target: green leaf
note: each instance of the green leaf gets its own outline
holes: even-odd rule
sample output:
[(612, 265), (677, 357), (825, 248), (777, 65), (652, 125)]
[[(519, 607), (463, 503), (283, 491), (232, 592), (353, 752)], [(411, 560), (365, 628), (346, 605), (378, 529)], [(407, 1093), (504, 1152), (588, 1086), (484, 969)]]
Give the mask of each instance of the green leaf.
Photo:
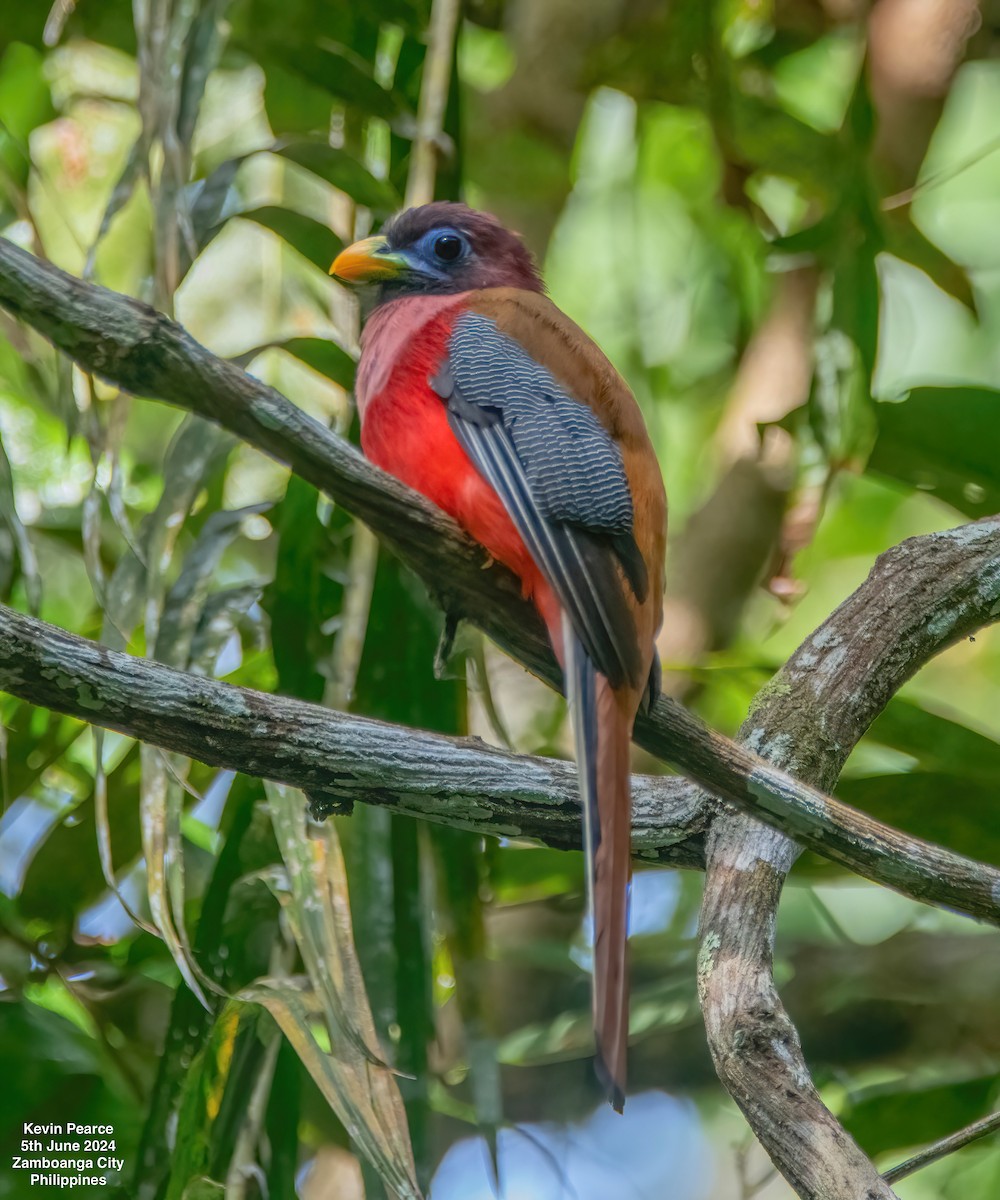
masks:
[(361, 1027), (354, 1017), (366, 1007), (364, 984), (354, 951), (346, 877), (333, 823), (327, 825), (320, 836), (310, 837), (307, 832), (305, 799), (295, 790), (268, 783), (266, 787), (273, 825), (286, 868), (266, 873), (265, 878), (282, 907), (308, 973), (329, 1021), (331, 1042), (345, 1039), (360, 1056), (375, 1065), (385, 1066), (374, 1035)]
[(238, 213), (241, 219), (250, 220), (276, 233), (293, 248), (325, 273), (343, 246), (342, 240), (322, 223), (295, 211), (277, 206), (266, 206)]
[[(589, 1007), (559, 1012), (551, 1021), (529, 1025), (513, 1032), (503, 1039), (498, 1052), (499, 1061), (510, 1065), (529, 1066), (579, 1059), (594, 1054), (593, 1020)], [(682, 978), (669, 978), (657, 983), (634, 989), (631, 997), (629, 1023), (630, 1038), (699, 1025), (699, 1010), (694, 981), (688, 971)]]
[[(46, 919), (72, 921), (74, 914), (101, 895), (106, 887), (95, 834), (95, 808), (89, 796), (72, 813), (72, 820), (59, 822), (44, 840), (27, 870), (20, 900), (24, 912)], [(122, 761), (107, 777), (108, 823), (112, 839), (114, 861), (120, 865), (132, 863), (140, 848), (140, 838), (136, 815), (136, 801), (138, 753), (134, 746)], [(58, 880), (58, 887), (53, 887), (53, 880)], [(59, 765), (66, 766), (64, 757)]]
[(816, 364), (808, 411), (813, 431), (829, 462), (836, 467), (858, 461), (864, 462), (868, 455), (873, 435), (872, 406), (869, 391), (869, 372), (863, 360), (862, 350), (852, 337), (839, 328), (830, 328), (817, 340), (815, 350)]
[(532, 846), (500, 846), (493, 851), (491, 866), (490, 881), (496, 901), (501, 904), (517, 904), (557, 895), (581, 891), (583, 887), (583, 865), (582, 854)]
[(348, 390), (353, 387), (356, 367), (354, 359), (343, 349), (335, 343), (326, 339), (301, 337), (272, 344), (274, 348), (279, 348), (292, 355), (319, 373)]
[(15, 42), (8, 47), (0, 63), (0, 176), (6, 176), (22, 189), (26, 186), (30, 165), (28, 150), (29, 136), (34, 129), (52, 119), (55, 114), (42, 55), (30, 46)]
[(166, 754), (155, 747), (142, 745), (140, 749), (142, 776), (140, 803), (140, 819), (143, 849), (146, 861), (148, 895), (152, 920), (188, 986), (206, 1009), (211, 1008), (199, 980), (199, 970), (191, 952), (183, 925), (177, 918), (183, 911), (184, 883), (183, 858), (181, 847), (180, 821), (183, 804), (183, 791), (168, 772)]
[(912, 222), (909, 209), (899, 209), (887, 214), (884, 224), (887, 240), (887, 250), (902, 260), (910, 263), (926, 273), (937, 286), (963, 304), (971, 313), (975, 313), (975, 296), (966, 270), (951, 259), (922, 233)]
[(957, 773), (918, 771), (842, 781), (837, 790), (840, 799), (888, 824), (981, 861), (1000, 866), (1000, 828), (995, 820), (997, 779), (977, 779)]
[(210, 74), (217, 67), (223, 41), (223, 19), (230, 0), (210, 0), (202, 5), (192, 21), (185, 40), (183, 62), (183, 72), (176, 125), (179, 138), (183, 145), (190, 146), (193, 139), (197, 120), (204, 96), (206, 82)]
[(1000, 510), (1000, 392), (985, 389), (954, 387), (915, 388), (904, 402), (876, 404), (878, 434), (868, 466), (872, 471), (932, 493), (972, 517), (986, 516)]
[(994, 1075), (925, 1087), (909, 1087), (905, 1080), (868, 1090), (852, 1101), (840, 1120), (870, 1156), (892, 1150), (901, 1150), (932, 1142), (952, 1133), (987, 1113), (997, 1083)]
[(13, 1085), (0, 1091), (0, 1126), (7, 1134), (24, 1120), (24, 1110), (34, 1111), (66, 1094), (67, 1082), (78, 1096), (96, 1083), (101, 1070), (99, 1045), (66, 1017), (27, 1001), (0, 1004), (0, 1055)]
[(342, 509), (333, 509), (329, 529), (319, 520), (316, 491), (294, 474), (289, 478), (284, 498), (272, 509), (270, 520), (277, 536), (277, 554), (273, 579), (264, 590), (261, 601), (270, 621), (271, 647), (282, 693), (317, 702), (322, 700), (325, 682), (320, 666), (329, 662), (333, 637), (326, 631), (329, 622), (336, 621), (343, 602), (343, 582), (347, 575), (349, 534), (352, 521)]
[(201, 418), (189, 413), (181, 423), (170, 443), (163, 461), (163, 487), (155, 509), (143, 522), (141, 536), (142, 562), (132, 551), (122, 556), (106, 589), (106, 608), (101, 640), (115, 649), (124, 649), (145, 607), (147, 619), (146, 638), (155, 643), (155, 610), (152, 614), (147, 599), (158, 594), (162, 584), (161, 575), (183, 526), (199, 493), (222, 468), (235, 439)]
[(866, 737), (913, 757), (925, 770), (954, 773), (966, 777), (977, 777), (987, 780), (1000, 780), (1000, 742), (973, 730), (958, 722), (929, 711), (912, 702), (897, 698), (892, 700), (868, 730)]
[(780, 175), (791, 176), (819, 195), (833, 199), (835, 195), (833, 181), (842, 167), (840, 145), (834, 137), (817, 131), (795, 117), (776, 108), (756, 96), (736, 94), (730, 114), (732, 137), (741, 157), (756, 168)]
[[(311, 837), (307, 832), (304, 796), (294, 789), (267, 783), (268, 802), (285, 869), (264, 874), (280, 902), (309, 975), (312, 991), (309, 995), (285, 980), (262, 980), (239, 996), (262, 1005), (271, 1013), (360, 1150), (399, 1197), (420, 1197), (404, 1106), (393, 1072), (381, 1063), (375, 1028), (353, 937), (346, 870), (334, 824), (329, 822)], [(318, 1044), (310, 1009), (321, 1011), (329, 1040), (328, 1053)]]
[[(403, 104), (398, 96), (382, 87), (374, 78), (370, 65), (358, 54), (341, 44), (324, 39), (315, 44), (299, 42), (293, 45), (277, 47), (277, 57), (285, 69), (300, 76), (329, 95), (352, 104), (366, 117), (377, 117), (389, 121), (400, 113)], [(274, 64), (274, 59), (268, 56), (262, 64), (269, 72)]]
[(272, 129), (282, 135), (297, 135), (314, 134), (328, 128), (332, 108), (330, 94), (323, 89), (305, 80), (298, 74), (275, 61), (268, 63), (265, 76), (264, 99), (268, 119)]
[[(246, 884), (234, 895), (240, 880), (273, 861), (275, 850), (269, 824), (257, 803), (260, 793), (259, 783), (240, 775), (233, 782), (227, 802), (227, 836), (203, 900), (195, 938), (195, 952), (217, 986), (229, 989), (266, 972), (277, 932), (273, 901), (263, 886)], [(138, 1153), (132, 1183), (135, 1200), (149, 1200), (162, 1194), (161, 1186), (170, 1164), (171, 1114), (176, 1112), (187, 1089), (188, 1071), (193, 1061), (201, 1070), (202, 1051), (215, 1026), (213, 1016), (201, 1006), (191, 991), (181, 987), (175, 994)]]
[(182, 1195), (181, 1200), (224, 1200), (226, 1189), (224, 1184), (203, 1176), (191, 1180), (185, 1188)]
[(0, 429), (0, 523), (6, 526), (16, 548), (30, 613), (38, 616), (41, 600), (41, 580), (33, 543), (19, 516), (15, 501), (11, 465), (4, 447)]
[(259, 355), (270, 349), (282, 350), (297, 358), (307, 366), (330, 379), (346, 390), (350, 390), (354, 384), (356, 365), (354, 358), (337, 344), (329, 339), (304, 337), (272, 342), (255, 346), (232, 359), (236, 364), (245, 368)]
[(301, 1067), (293, 1049), (286, 1039), (282, 1039), (275, 1065), (273, 1082), (268, 1103), (265, 1131), (270, 1150), (267, 1174), (268, 1196), (294, 1196), (298, 1159), (298, 1128), (300, 1113)]
[(246, 517), (267, 511), (269, 504), (255, 504), (233, 510), (222, 509), (211, 513), (205, 522), (194, 545), (184, 558), (180, 573), (165, 596), (154, 652), (156, 660), (181, 669), (190, 667), (192, 645), (207, 603), (209, 589), (215, 577), (222, 554), (237, 536)]
[(196, 248), (200, 251), (206, 247), (225, 226), (220, 219), (228, 204), (236, 175), (250, 154), (244, 154), (225, 160), (213, 169), (208, 176), (190, 185), (188, 190), (191, 224)]
[(209, 1036), (185, 1077), (183, 1094), (176, 1125), (166, 1200), (185, 1200), (187, 1196), (205, 1194), (190, 1187), (200, 1188), (206, 1179), (216, 1153), (216, 1124), (231, 1075), (237, 1043), (244, 1028), (256, 1026), (258, 1018), (254, 1011), (231, 1000), (223, 1008), (213, 1023)]
[(321, 178), (360, 204), (381, 215), (386, 215), (399, 206), (400, 198), (390, 184), (375, 177), (350, 152), (319, 141), (297, 140), (275, 147), (275, 152)]

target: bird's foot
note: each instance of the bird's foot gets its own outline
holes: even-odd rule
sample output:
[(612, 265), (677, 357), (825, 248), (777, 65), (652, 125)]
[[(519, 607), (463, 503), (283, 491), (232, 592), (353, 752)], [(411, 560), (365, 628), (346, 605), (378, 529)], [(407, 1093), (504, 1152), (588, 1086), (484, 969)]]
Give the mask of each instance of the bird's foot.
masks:
[(454, 613), (446, 610), (444, 624), (435, 654), (433, 668), (435, 678), (440, 681), (449, 677), (448, 668), (448, 662), (452, 655), (461, 617)]
[(354, 801), (350, 799), (343, 799), (324, 792), (306, 792), (309, 815), (314, 821), (321, 822), (331, 816), (352, 816), (354, 808)]

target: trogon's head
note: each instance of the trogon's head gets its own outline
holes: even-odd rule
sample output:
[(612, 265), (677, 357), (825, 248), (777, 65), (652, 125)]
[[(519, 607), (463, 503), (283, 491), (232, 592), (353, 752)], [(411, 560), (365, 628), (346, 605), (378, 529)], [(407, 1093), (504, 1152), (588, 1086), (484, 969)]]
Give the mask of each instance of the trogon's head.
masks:
[(374, 285), (376, 304), (408, 295), (441, 295), (494, 287), (514, 287), (539, 292), (544, 290), (536, 264), (519, 237), (504, 227), (495, 217), (457, 203), (437, 202), (403, 211), (386, 223), (380, 236), (366, 239), (346, 248), (333, 263), (330, 274), (349, 283)]

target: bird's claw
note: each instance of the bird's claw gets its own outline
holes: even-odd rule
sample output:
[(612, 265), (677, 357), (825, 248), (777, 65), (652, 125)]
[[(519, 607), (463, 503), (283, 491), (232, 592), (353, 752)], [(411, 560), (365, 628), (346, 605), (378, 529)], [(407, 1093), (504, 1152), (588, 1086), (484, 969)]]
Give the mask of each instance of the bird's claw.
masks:
[(453, 652), (459, 624), (461, 619), (458, 615), (446, 610), (444, 623), (434, 658), (433, 671), (435, 678), (440, 681), (448, 678), (448, 662)]
[(324, 792), (306, 792), (309, 815), (314, 821), (321, 822), (331, 816), (353, 816), (354, 801), (350, 799), (343, 799)]

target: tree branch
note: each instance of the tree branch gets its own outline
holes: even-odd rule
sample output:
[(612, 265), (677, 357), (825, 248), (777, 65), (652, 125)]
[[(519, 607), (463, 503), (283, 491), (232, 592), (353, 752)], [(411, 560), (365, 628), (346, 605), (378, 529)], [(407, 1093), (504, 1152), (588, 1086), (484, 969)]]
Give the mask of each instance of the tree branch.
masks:
[[(802, 1197), (878, 1200), (894, 1194), (823, 1103), (812, 1083), (796, 1031), (777, 995), (772, 973), (775, 916), (784, 879), (800, 848), (787, 837), (743, 814), (724, 813), (709, 832), (706, 885), (702, 914), (699, 987), (712, 1053), (719, 1074), (780, 1171)], [(1000, 520), (993, 518), (942, 533), (909, 540), (881, 555), (868, 579), (795, 653), (757, 699), (740, 736), (771, 762), (825, 788), (832, 788), (849, 753), (886, 702), (910, 676), (943, 646), (974, 631), (968, 621), (987, 623), (1000, 617)], [(885, 859), (883, 879), (893, 887), (908, 870), (904, 857)], [(1000, 889), (991, 888), (995, 915)]]
[[(497, 836), (532, 836), (558, 848), (580, 848), (581, 838), (576, 772), (572, 762), (513, 755), (471, 738), (450, 738), (338, 712), (315, 704), (233, 686), (123, 654), (0, 605), (0, 689), (28, 701), (213, 765), (293, 785), (310, 793), (319, 805), (351, 806), (357, 800), (391, 807), (396, 811)], [(636, 776), (636, 850), (686, 868), (703, 866), (702, 830), (707, 820), (700, 796), (677, 779)]]
[[(554, 760), (512, 755), (477, 742), (408, 730), (177, 671), (151, 660), (123, 655), (0, 605), (0, 690), (215, 765), (290, 783), (333, 805), (348, 805), (359, 799), (488, 834), (532, 836), (556, 847), (580, 847), (579, 811), (574, 768)], [(881, 557), (868, 579), (800, 648), (758, 701), (744, 734), (766, 754), (801, 746), (805, 772), (812, 769), (810, 719), (835, 733), (840, 762), (905, 674), (930, 657), (955, 627), (968, 631), (991, 619), (992, 594), (1000, 589), (1000, 518), (913, 540)], [(891, 828), (768, 765), (754, 753), (707, 730), (682, 709), (682, 714), (715, 751), (705, 755), (698, 773), (709, 789), (859, 874), (917, 899), (1000, 922), (1000, 871)], [(681, 866), (704, 866), (703, 834), (714, 808), (705, 792), (683, 779), (635, 776), (633, 839), (637, 855)], [(826, 718), (821, 691), (835, 684), (836, 717)], [(898, 664), (891, 667), (869, 643), (873, 637)], [(872, 698), (866, 673), (881, 690)]]

